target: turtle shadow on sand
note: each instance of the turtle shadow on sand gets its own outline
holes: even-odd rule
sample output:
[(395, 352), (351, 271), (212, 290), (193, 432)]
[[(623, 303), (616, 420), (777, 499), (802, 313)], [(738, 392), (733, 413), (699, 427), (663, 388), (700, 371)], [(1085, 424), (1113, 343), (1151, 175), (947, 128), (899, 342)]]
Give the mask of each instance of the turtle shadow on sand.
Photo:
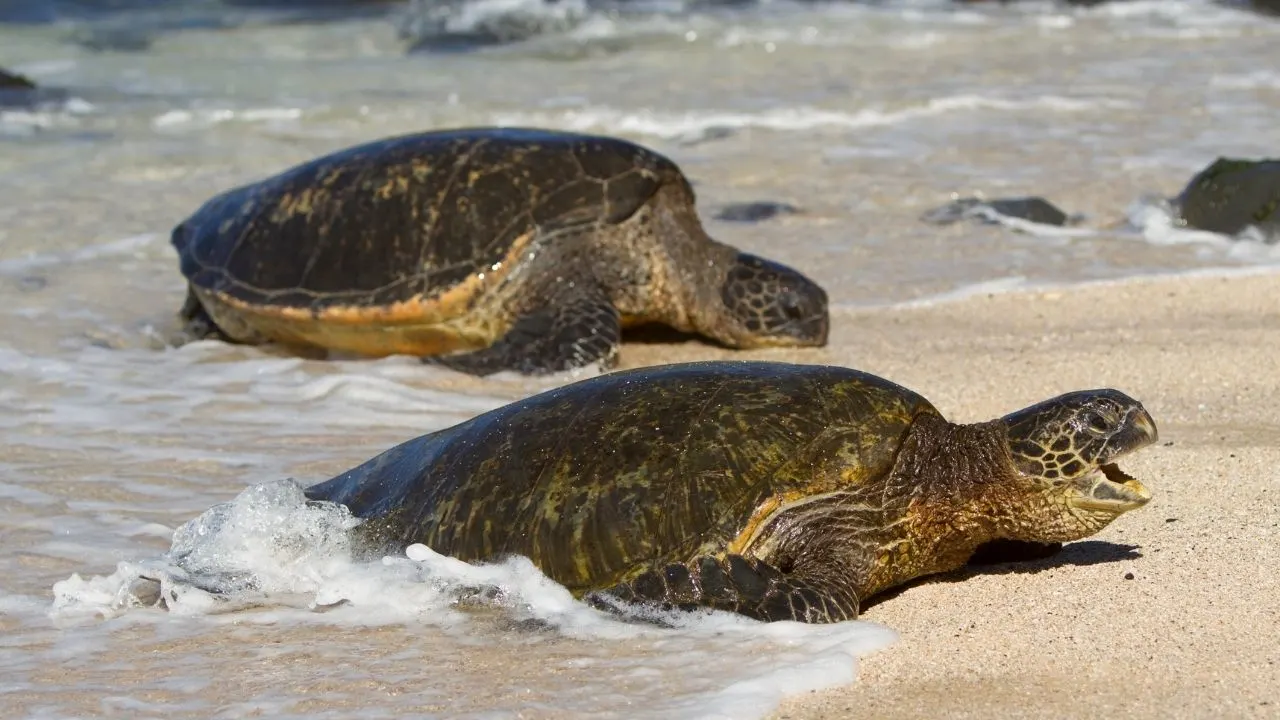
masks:
[(691, 332), (682, 331), (659, 323), (646, 323), (638, 326), (627, 328), (622, 332), (622, 337), (626, 343), (649, 345), (674, 345), (690, 343), (697, 343), (714, 348), (730, 348), (710, 338)]
[(959, 583), (981, 575), (1034, 574), (1053, 569), (1070, 566), (1086, 566), (1134, 560), (1143, 557), (1138, 545), (1097, 540), (1083, 540), (1061, 546), (1045, 545), (1036, 548), (1018, 545), (1005, 546), (999, 541), (980, 548), (965, 566), (950, 572), (922, 577), (863, 601), (862, 610), (893, 599), (915, 587), (932, 583)]

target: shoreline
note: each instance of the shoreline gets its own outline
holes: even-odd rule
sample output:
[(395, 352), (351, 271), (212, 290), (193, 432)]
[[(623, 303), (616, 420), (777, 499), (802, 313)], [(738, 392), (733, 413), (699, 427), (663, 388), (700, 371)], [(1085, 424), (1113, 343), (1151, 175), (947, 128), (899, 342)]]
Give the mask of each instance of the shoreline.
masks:
[(1108, 278), (1099, 278), (1051, 283), (1019, 284), (1025, 282), (1026, 276), (1009, 276), (963, 285), (949, 291), (909, 300), (881, 303), (833, 305), (833, 311), (860, 312), (905, 310), (938, 307), (944, 305), (963, 302), (982, 295), (1032, 294), (1076, 289), (1105, 288), (1137, 283), (1171, 281), (1182, 279), (1226, 279), (1280, 275), (1280, 259), (1273, 263), (1246, 265), (1216, 265), (1173, 271), (1145, 273)]

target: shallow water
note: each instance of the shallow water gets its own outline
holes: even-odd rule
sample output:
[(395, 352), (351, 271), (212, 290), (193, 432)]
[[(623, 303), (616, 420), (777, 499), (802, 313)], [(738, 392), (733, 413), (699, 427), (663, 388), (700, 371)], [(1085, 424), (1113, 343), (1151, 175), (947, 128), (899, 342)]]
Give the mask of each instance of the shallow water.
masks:
[[(2, 706), (15, 717), (105, 713), (196, 717), (402, 715), (501, 717), (588, 714), (653, 717), (763, 714), (784, 694), (854, 681), (856, 656), (892, 640), (884, 628), (856, 622), (835, 632), (712, 618), (660, 630), (609, 621), (579, 606), (525, 565), (470, 570), (430, 556), (362, 567), (343, 562), (341, 550), (313, 540), (320, 520), (268, 502), (255, 525), (216, 557), (276, 578), (270, 599), (245, 594), (230, 608), (190, 591), (168, 611), (119, 605), (140, 564), (159, 562), (177, 527), (258, 482), (324, 480), (393, 444), (569, 379), (467, 378), (405, 360), (325, 362), (212, 343), (163, 347), (184, 292), (166, 233), (210, 194), (339, 147), (395, 133), (463, 124), (531, 124), (624, 134), (670, 154), (694, 180), (708, 228), (721, 239), (792, 264), (821, 282), (838, 306), (893, 305), (987, 289), (1280, 263), (1272, 246), (1172, 231), (1146, 195), (1170, 196), (1217, 155), (1265, 156), (1274, 150), (1280, 76), (1271, 66), (1280, 23), (1201, 2), (1169, 1), (1065, 11), (1045, 3), (957, 10), (931, 2), (588, 13), (572, 30), (478, 51), (408, 54), (390, 18), (157, 31), (146, 52), (95, 52), (72, 42), (77, 24), (0, 25), (0, 65), (72, 92), (70, 102), (34, 112), (0, 112), (0, 599)], [(974, 191), (998, 195), (1042, 194), (1087, 218), (1085, 231), (961, 224), (940, 228), (916, 220), (923, 211)], [(789, 202), (801, 211), (752, 225), (710, 219), (730, 202)], [(478, 582), (503, 589), (488, 602), (467, 602), (461, 590)], [(302, 558), (283, 551), (299, 544), (318, 549)], [(266, 517), (295, 523), (269, 532)]]

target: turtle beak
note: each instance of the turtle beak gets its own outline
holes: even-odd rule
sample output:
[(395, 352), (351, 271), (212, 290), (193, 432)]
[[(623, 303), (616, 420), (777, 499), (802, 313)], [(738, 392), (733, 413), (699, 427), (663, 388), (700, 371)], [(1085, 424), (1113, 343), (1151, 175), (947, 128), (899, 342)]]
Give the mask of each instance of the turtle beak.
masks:
[[(1137, 413), (1133, 420), (1133, 432), (1137, 436), (1135, 446), (1140, 447), (1152, 444), (1158, 441), (1158, 430), (1154, 420), (1145, 408), (1137, 408)], [(1145, 443), (1141, 441), (1145, 439)]]
[(1151, 493), (1140, 481), (1121, 470), (1114, 461), (1118, 458), (1155, 443), (1158, 439), (1158, 430), (1154, 420), (1145, 409), (1139, 406), (1133, 410), (1123, 430), (1110, 441), (1117, 450), (1098, 468), (1099, 472), (1092, 476), (1092, 483), (1081, 496), (1070, 498), (1069, 504), (1080, 509), (1109, 512), (1119, 514), (1141, 507), (1151, 500)]

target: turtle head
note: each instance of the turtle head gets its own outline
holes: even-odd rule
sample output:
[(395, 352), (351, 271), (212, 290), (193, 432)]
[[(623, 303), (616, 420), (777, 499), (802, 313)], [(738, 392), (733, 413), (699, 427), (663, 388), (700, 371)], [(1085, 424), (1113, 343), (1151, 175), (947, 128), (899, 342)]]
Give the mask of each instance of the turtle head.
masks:
[(720, 288), (719, 299), (706, 332), (722, 342), (737, 348), (823, 346), (827, 341), (829, 321), (827, 294), (818, 284), (791, 268), (747, 253), (737, 253), (728, 265)]
[(1019, 520), (1010, 539), (1046, 542), (1061, 542), (1082, 538), (1099, 530), (1120, 515), (1142, 506), (1150, 500), (1150, 493), (1140, 482), (1121, 471), (1115, 461), (1157, 441), (1158, 435), (1154, 420), (1138, 401), (1112, 388), (1067, 393), (1002, 417), (1007, 433), (1012, 460), (1022, 489), (1031, 491), (1033, 511), (1013, 513)]

